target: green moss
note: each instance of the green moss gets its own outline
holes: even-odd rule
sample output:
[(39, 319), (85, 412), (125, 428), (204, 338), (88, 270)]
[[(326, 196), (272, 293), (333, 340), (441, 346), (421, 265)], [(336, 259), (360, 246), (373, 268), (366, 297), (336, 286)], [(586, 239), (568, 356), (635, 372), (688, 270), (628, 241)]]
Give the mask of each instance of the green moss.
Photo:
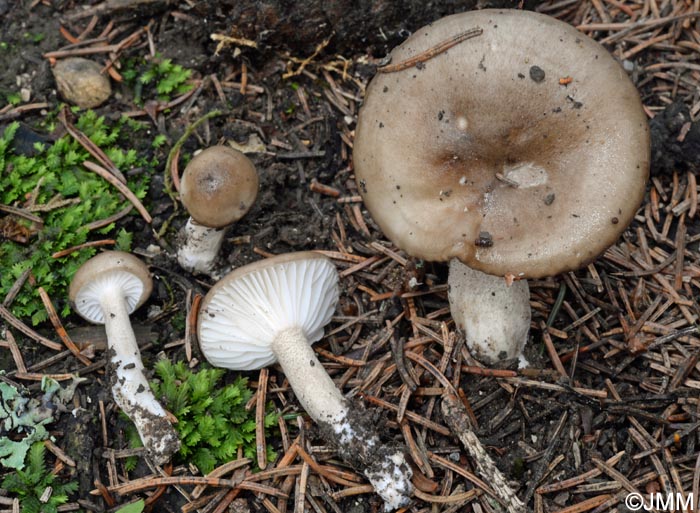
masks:
[[(45, 446), (43, 442), (37, 442), (32, 445), (28, 452), (24, 470), (17, 470), (7, 475), (2, 481), (0, 486), (14, 496), (19, 498), (21, 513), (56, 513), (59, 506), (67, 502), (70, 494), (74, 493), (78, 487), (78, 483), (74, 481), (63, 483), (47, 466), (45, 460)], [(45, 491), (50, 486), (52, 491), (48, 498), (41, 498)]]
[(170, 101), (173, 97), (184, 93), (192, 89), (193, 84), (188, 82), (193, 71), (178, 64), (173, 63), (171, 59), (165, 58), (158, 55), (153, 59), (148, 61), (141, 58), (128, 59), (122, 74), (126, 84), (134, 90), (134, 103), (143, 104), (145, 100), (154, 99), (165, 102)]
[[(115, 188), (99, 176), (85, 169), (82, 163), (91, 156), (68, 134), (52, 144), (36, 144), (32, 156), (15, 152), (13, 141), (19, 125), (15, 123), (8, 126), (0, 138), (0, 203), (28, 209), (30, 200), (35, 207), (33, 213), (42, 219), (43, 225), (34, 225), (19, 217), (12, 219), (33, 233), (28, 242), (23, 243), (7, 238), (0, 239), (0, 298), (5, 296), (19, 276), (29, 268), (37, 286), (24, 286), (12, 305), (12, 312), (19, 318), (30, 318), (35, 325), (45, 320), (47, 315), (37, 292), (39, 285), (45, 289), (63, 315), (67, 315), (69, 311), (66, 298), (66, 289), (78, 267), (96, 253), (95, 249), (89, 248), (76, 251), (65, 257), (56, 259), (52, 258), (53, 253), (81, 244), (91, 239), (98, 239), (114, 232), (114, 224), (90, 232), (89, 223), (109, 217), (128, 205)], [(119, 169), (125, 171), (137, 167), (144, 167), (145, 171), (127, 184), (139, 199), (145, 196), (153, 163), (140, 156), (131, 148), (122, 133), (133, 131), (133, 123), (128, 130), (122, 130), (127, 122), (121, 121), (109, 126), (103, 117), (98, 117), (93, 111), (86, 111), (75, 125), (107, 154)], [(130, 234), (119, 232), (119, 246), (124, 247), (130, 245)]]
[[(255, 420), (255, 411), (246, 411), (245, 406), (254, 394), (247, 385), (247, 379), (242, 377), (227, 385), (220, 384), (225, 372), (221, 369), (203, 369), (195, 373), (189, 370), (185, 362), (172, 363), (167, 360), (160, 360), (155, 367), (155, 371), (160, 380), (151, 383), (154, 393), (178, 420), (175, 426), (182, 442), (180, 455), (184, 461), (193, 462), (205, 475), (219, 465), (235, 458), (240, 447), (243, 451), (244, 456), (256, 460)], [(267, 407), (264, 423), (267, 429), (277, 424), (277, 416), (270, 402)], [(268, 445), (267, 459), (271, 461), (276, 457), (274, 452)]]

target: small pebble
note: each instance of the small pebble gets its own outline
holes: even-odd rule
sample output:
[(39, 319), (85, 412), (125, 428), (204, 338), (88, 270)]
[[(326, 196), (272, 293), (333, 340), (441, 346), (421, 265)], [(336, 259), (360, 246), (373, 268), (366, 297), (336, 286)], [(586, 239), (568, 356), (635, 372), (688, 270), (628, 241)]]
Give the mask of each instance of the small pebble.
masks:
[(84, 58), (75, 57), (59, 60), (54, 67), (53, 72), (59, 92), (66, 101), (82, 108), (95, 108), (105, 102), (111, 95), (111, 86), (108, 77), (101, 73), (102, 67), (98, 63)]
[(534, 65), (529, 69), (529, 75), (532, 80), (537, 83), (538, 83), (542, 82), (545, 78), (545, 73), (543, 69), (538, 66)]
[(554, 500), (555, 504), (556, 504), (561, 507), (565, 506), (568, 502), (570, 495), (570, 494), (566, 492), (563, 492), (555, 496)]

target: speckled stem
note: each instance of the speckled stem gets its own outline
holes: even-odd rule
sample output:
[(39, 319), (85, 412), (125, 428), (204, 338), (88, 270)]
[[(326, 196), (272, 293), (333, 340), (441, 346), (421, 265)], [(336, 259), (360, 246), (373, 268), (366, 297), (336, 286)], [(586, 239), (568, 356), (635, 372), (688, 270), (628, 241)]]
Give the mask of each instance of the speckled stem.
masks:
[(212, 270), (219, 251), (223, 242), (225, 232), (225, 228), (212, 228), (199, 224), (190, 217), (184, 228), (184, 241), (177, 254), (178, 262), (183, 269), (196, 274), (209, 274)]
[(346, 416), (348, 411), (347, 402), (321, 364), (301, 328), (291, 328), (281, 331), (272, 342), (272, 350), (283, 369), (293, 389), (298, 400), (310, 416), (317, 422), (323, 422), (333, 424), (342, 420)]
[(104, 313), (111, 376), (112, 391), (115, 402), (134, 423), (149, 455), (156, 464), (164, 464), (179, 449), (180, 443), (177, 433), (167, 418), (166, 411), (154, 396), (143, 373), (144, 368), (134, 332), (131, 326), (125, 298), (120, 287), (115, 286), (105, 291), (100, 298), (100, 304)]
[(452, 316), (458, 327), (464, 330), (467, 344), (473, 356), (483, 362), (490, 365), (496, 364), (503, 360), (518, 358), (522, 367), (528, 365), (523, 355), (523, 350), (528, 338), (531, 315), (529, 287), (526, 280), (515, 281), (510, 286), (502, 276), (493, 276), (470, 268), (455, 258), (450, 262), (448, 282), (450, 287), (448, 295)]
[(323, 432), (333, 437), (332, 442), (337, 445), (341, 456), (352, 455), (351, 462), (363, 472), (375, 489), (376, 493), (385, 501), (385, 511), (391, 511), (408, 504), (413, 490), (410, 480), (412, 473), (400, 448), (386, 446), (382, 444), (371, 423), (363, 423), (350, 413), (350, 403), (340, 392), (317, 358), (302, 329), (298, 328), (290, 328), (279, 332), (272, 343), (272, 349), (299, 401), (310, 416), (319, 424), (331, 427)]

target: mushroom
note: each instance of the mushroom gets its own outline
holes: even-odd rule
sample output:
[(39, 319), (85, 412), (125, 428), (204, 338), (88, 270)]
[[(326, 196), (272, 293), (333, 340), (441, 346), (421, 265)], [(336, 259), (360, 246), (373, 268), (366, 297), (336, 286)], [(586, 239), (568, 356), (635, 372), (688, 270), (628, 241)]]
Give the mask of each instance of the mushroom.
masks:
[[(648, 123), (637, 92), (622, 68), (603, 47), (565, 23), (541, 14), (516, 10), (480, 10), (451, 15), (417, 31), (390, 54), (397, 71), (377, 74), (368, 88), (358, 122), (354, 144), (354, 168), (364, 202), (376, 222), (391, 241), (414, 257), (435, 261), (457, 260), (450, 264), (450, 305), (457, 325), (464, 329), (472, 351), (488, 364), (519, 355), (527, 337), (530, 319), (526, 279), (549, 276), (580, 268), (612, 245), (634, 216), (644, 194), (651, 159)], [(446, 42), (459, 40), (467, 29), (481, 29), (481, 33), (444, 50)], [(508, 288), (504, 284), (505, 277), (524, 280)]]
[(278, 362), (281, 366), (300, 403), (337, 447), (340, 455), (352, 465), (361, 469), (384, 501), (387, 511), (406, 505), (412, 492), (411, 473), (400, 447), (381, 444), (375, 428), (367, 418), (352, 408), (349, 400), (342, 395), (317, 358), (310, 345), (322, 338), (324, 326), (331, 320), (339, 296), (337, 270), (326, 257), (312, 252), (297, 252), (266, 259), (236, 269), (216, 283), (202, 301), (198, 319), (198, 337), (202, 352), (211, 365), (237, 370), (254, 370)]
[(223, 146), (214, 146), (204, 150), (194, 157), (187, 166), (182, 177), (180, 189), (181, 200), (190, 215), (184, 230), (184, 242), (179, 248), (177, 255), (178, 261), (183, 268), (194, 273), (210, 273), (222, 243), (226, 227), (237, 221), (247, 213), (256, 199), (258, 188), (258, 176), (252, 163), (242, 152)]
[(104, 324), (107, 337), (111, 388), (115, 402), (134, 423), (148, 454), (156, 464), (164, 464), (180, 448), (179, 436), (168, 419), (167, 412), (154, 396), (144, 373), (144, 368), (134, 333), (128, 316), (147, 300), (152, 290), (152, 283), (147, 266), (133, 255), (118, 251), (108, 251), (97, 255), (86, 262), (78, 269), (69, 287), (69, 298), (75, 311), (91, 323)]

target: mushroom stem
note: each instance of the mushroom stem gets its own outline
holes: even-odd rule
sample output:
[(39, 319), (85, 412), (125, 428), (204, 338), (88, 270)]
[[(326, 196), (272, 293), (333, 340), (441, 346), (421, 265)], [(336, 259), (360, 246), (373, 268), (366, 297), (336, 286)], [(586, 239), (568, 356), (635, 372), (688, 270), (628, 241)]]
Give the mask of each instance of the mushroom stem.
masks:
[(385, 511), (391, 511), (409, 504), (412, 489), (411, 478), (412, 472), (406, 461), (402, 451), (390, 445), (382, 444), (371, 421), (361, 415), (353, 415), (349, 402), (340, 392), (317, 358), (303, 330), (297, 326), (280, 331), (273, 340), (271, 347), (301, 405), (332, 439), (344, 459), (361, 470), (373, 486), (376, 492), (385, 502)]
[(457, 259), (452, 259), (449, 268), (449, 299), (452, 316), (456, 323), (465, 333), (467, 345), (474, 357), (488, 364), (494, 364), (506, 359), (519, 358), (520, 367), (526, 366), (527, 362), (523, 355), (523, 349), (527, 341), (531, 316), (529, 287), (526, 280), (520, 280), (508, 285), (503, 277), (489, 275), (466, 266)]
[(180, 246), (177, 256), (179, 264), (185, 269), (190, 272), (198, 274), (209, 274), (212, 269), (222, 244), (225, 232), (225, 228), (211, 228), (198, 223), (190, 216), (183, 230), (184, 243)]
[(317, 422), (322, 422), (334, 424), (342, 421), (348, 411), (347, 402), (321, 364), (301, 328), (294, 327), (280, 331), (272, 342), (272, 349), (293, 389), (298, 400), (310, 416)]
[(130, 322), (126, 301), (121, 287), (116, 285), (106, 289), (100, 296), (100, 304), (104, 315), (111, 371), (115, 374), (110, 376), (113, 396), (117, 404), (134, 423), (149, 455), (157, 465), (163, 464), (178, 450), (180, 442), (177, 433), (169, 421), (165, 410), (152, 393), (148, 382), (143, 373), (144, 369), (135, 335)]

